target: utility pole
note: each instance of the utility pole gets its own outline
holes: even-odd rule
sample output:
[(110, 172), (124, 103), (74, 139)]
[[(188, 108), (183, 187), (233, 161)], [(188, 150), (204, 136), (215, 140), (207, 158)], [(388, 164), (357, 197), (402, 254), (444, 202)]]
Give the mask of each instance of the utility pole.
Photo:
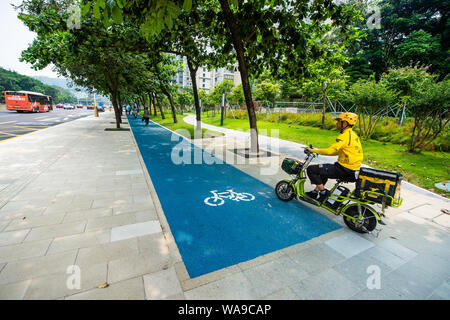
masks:
[(98, 117), (98, 111), (96, 101), (96, 96), (94, 92), (94, 116), (97, 117)]
[(221, 112), (221, 122), (220, 126), (223, 126), (224, 115), (224, 111), (225, 95), (225, 90), (223, 89), (222, 97)]

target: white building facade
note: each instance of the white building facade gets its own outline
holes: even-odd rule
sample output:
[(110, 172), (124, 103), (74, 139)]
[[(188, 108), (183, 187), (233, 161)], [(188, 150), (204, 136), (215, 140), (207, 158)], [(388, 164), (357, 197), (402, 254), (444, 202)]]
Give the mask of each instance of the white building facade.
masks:
[[(232, 81), (235, 86), (242, 83), (240, 75), (236, 67), (232, 68), (233, 69), (222, 68), (210, 70), (205, 66), (203, 66), (198, 68), (196, 76), (198, 90), (203, 90), (207, 93), (209, 93), (214, 89), (215, 85), (226, 80)], [(179, 85), (184, 88), (192, 88), (192, 83), (189, 70), (187, 65), (187, 61), (186, 57), (177, 56), (176, 59), (178, 61), (182, 61), (183, 71), (176, 74), (171, 82), (174, 84)]]

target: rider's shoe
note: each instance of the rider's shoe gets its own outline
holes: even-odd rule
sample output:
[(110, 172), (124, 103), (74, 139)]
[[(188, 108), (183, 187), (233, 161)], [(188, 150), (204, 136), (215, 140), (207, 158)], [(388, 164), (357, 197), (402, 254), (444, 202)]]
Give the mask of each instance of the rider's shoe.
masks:
[(317, 191), (313, 190), (312, 191), (306, 192), (305, 191), (305, 196), (306, 196), (311, 199), (316, 200), (319, 193)]
[(331, 194), (331, 192), (329, 190), (325, 189), (324, 190), (319, 192), (319, 198), (317, 199), (319, 203), (323, 203)]

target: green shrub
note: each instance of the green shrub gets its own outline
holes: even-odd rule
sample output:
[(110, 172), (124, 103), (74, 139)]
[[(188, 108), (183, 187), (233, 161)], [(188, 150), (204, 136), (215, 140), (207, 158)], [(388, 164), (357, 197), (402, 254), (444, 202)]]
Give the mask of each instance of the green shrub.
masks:
[[(387, 143), (392, 143), (400, 145), (409, 145), (414, 124), (412, 118), (407, 118), (403, 120), (403, 125), (399, 126), (399, 119), (394, 117), (386, 117), (381, 120), (375, 128), (373, 133), (371, 139)], [(258, 121), (266, 121), (274, 123), (285, 123), (289, 124), (296, 120), (294, 126), (305, 126), (317, 128), (321, 126), (322, 113), (304, 113), (299, 117), (300, 114), (288, 113), (272, 113), (268, 118), (266, 113), (256, 113)], [(450, 127), (448, 126), (444, 131), (430, 146), (428, 150), (450, 152)], [(233, 119), (233, 115), (237, 119), (248, 119), (248, 114), (246, 110), (234, 110), (232, 115), (231, 111), (227, 111), (227, 118)], [(326, 114), (325, 121), (325, 130), (336, 131), (336, 122), (330, 114)], [(359, 128), (357, 124), (353, 129), (360, 137)], [(368, 117), (364, 119), (368, 121)]]

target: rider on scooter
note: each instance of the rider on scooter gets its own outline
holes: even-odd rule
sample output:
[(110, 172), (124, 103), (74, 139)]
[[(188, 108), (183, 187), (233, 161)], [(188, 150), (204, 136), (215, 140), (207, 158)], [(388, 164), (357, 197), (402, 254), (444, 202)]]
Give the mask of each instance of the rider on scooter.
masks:
[(337, 128), (340, 133), (335, 142), (328, 149), (316, 149), (306, 148), (304, 152), (311, 152), (323, 155), (333, 156), (338, 154), (338, 161), (333, 164), (326, 164), (312, 165), (307, 168), (307, 174), (312, 184), (316, 185), (314, 190), (305, 193), (307, 197), (317, 200), (321, 203), (325, 201), (330, 195), (330, 191), (324, 188), (328, 178), (335, 179), (342, 179), (346, 181), (356, 181), (355, 172), (359, 171), (363, 157), (363, 152), (359, 137), (353, 132), (352, 128), (356, 123), (358, 117), (355, 113), (346, 112), (341, 114), (335, 119)]

